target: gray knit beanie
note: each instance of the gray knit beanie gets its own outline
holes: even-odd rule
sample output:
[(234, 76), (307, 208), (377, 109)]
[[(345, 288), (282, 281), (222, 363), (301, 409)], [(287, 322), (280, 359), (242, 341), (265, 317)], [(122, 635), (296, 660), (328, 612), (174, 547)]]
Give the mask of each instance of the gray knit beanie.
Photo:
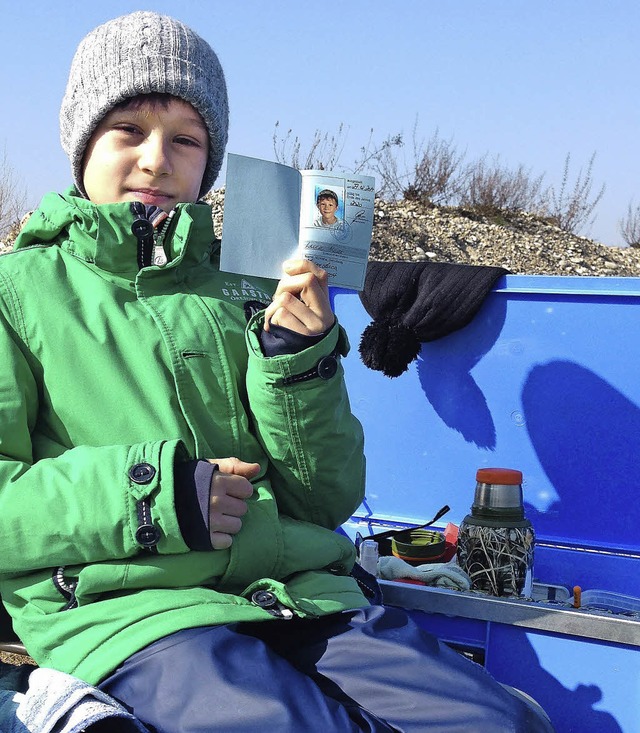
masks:
[(128, 98), (145, 93), (166, 93), (190, 102), (203, 118), (209, 133), (209, 154), (200, 194), (204, 194), (212, 187), (221, 167), (228, 136), (228, 99), (223, 71), (216, 55), (207, 42), (184, 24), (168, 16), (146, 11), (138, 11), (112, 20), (96, 28), (82, 40), (74, 56), (60, 112), (60, 134), (62, 146), (70, 159), (75, 183), (79, 191), (85, 195), (82, 178), (83, 157), (90, 137), (105, 114), (118, 103)]

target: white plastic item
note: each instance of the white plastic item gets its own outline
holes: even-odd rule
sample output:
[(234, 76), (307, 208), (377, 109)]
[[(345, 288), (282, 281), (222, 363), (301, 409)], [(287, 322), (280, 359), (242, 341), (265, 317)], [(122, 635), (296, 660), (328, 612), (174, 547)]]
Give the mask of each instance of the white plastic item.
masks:
[(359, 547), (359, 563), (366, 571), (375, 576), (378, 576), (378, 546), (376, 540), (364, 540)]
[(583, 590), (581, 594), (581, 607), (594, 609), (605, 610), (614, 613), (636, 613), (640, 614), (640, 598), (603, 590), (595, 589), (590, 590)]

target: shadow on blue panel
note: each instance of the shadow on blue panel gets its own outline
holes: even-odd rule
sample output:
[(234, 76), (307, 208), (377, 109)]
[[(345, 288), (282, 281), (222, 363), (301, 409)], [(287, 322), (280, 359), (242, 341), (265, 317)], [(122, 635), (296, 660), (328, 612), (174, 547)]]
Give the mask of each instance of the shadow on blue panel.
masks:
[[(529, 437), (541, 465), (559, 498), (544, 512), (538, 513), (533, 506), (527, 505), (527, 514), (540, 534), (578, 538), (588, 537), (613, 547), (637, 545), (638, 529), (640, 525), (640, 472), (637, 465), (640, 452), (640, 408), (608, 383), (588, 369), (570, 361), (553, 361), (532, 369), (523, 387), (522, 401)], [(615, 516), (616, 522), (607, 521)]]
[[(497, 633), (506, 634), (498, 644), (502, 649), (490, 648), (487, 654), (485, 666), (490, 674), (498, 681), (516, 688), (532, 696), (550, 717), (557, 733), (627, 733), (627, 729), (623, 729), (614, 715), (607, 711), (594, 709), (597, 704), (602, 705), (603, 693), (600, 687), (594, 684), (577, 684), (574, 690), (566, 687), (550, 672), (544, 668), (534, 647), (526, 634), (520, 629), (505, 627), (498, 631), (493, 626), (489, 636), (494, 640)], [(482, 655), (481, 645), (486, 633), (478, 627), (459, 627), (458, 620), (419, 612), (409, 612), (413, 619), (423, 628), (461, 651)], [(476, 647), (470, 640), (474, 636), (481, 646)], [(578, 668), (576, 676), (581, 676)]]
[(501, 659), (500, 666), (504, 667), (505, 677), (495, 674), (503, 681), (508, 680), (508, 684), (529, 692), (550, 716), (557, 733), (623, 733), (622, 728), (610, 712), (593, 709), (602, 699), (602, 690), (596, 685), (588, 685), (578, 684), (574, 690), (568, 689), (551, 674), (541, 667), (537, 654), (526, 636), (513, 634), (510, 638), (508, 654)]
[(484, 394), (472, 376), (471, 371), (484, 355), (490, 351), (501, 333), (506, 317), (506, 299), (497, 299), (490, 308), (483, 307), (475, 319), (473, 339), (469, 339), (467, 327), (435, 341), (423, 345), (417, 361), (417, 370), (422, 390), (435, 411), (446, 425), (460, 433), (467, 442), (476, 445), (480, 448), (493, 450), (496, 446), (496, 429)]

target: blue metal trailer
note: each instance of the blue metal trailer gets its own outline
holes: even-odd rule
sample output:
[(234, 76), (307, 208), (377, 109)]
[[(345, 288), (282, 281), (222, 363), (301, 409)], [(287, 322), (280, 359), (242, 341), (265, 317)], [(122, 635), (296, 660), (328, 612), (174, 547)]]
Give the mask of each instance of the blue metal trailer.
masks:
[[(472, 322), (460, 330), (425, 345), (407, 372), (394, 380), (365, 367), (356, 352), (361, 333), (370, 321), (356, 293), (335, 289), (332, 294), (335, 308), (355, 350), (344, 362), (352, 409), (364, 425), (368, 468), (366, 498), (356, 515), (343, 528), (354, 538), (388, 528), (423, 524), (445, 503), (452, 509), (442, 522), (459, 523), (471, 508), (477, 468), (498, 466), (522, 470), (525, 511), (536, 531), (534, 575), (537, 600), (510, 599), (382, 580), (385, 602), (409, 608), (423, 626), (480, 661), (498, 680), (528, 692), (546, 709), (559, 733), (638, 733), (640, 729), (640, 398), (640, 278), (507, 276), (499, 281)], [(573, 587), (579, 586), (588, 605), (573, 607)]]

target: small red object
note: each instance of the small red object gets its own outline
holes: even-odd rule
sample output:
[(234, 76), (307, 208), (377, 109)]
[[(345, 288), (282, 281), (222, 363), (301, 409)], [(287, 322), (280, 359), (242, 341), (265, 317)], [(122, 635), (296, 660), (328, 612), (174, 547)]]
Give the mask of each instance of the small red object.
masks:
[(453, 523), (449, 522), (446, 526), (444, 531), (445, 541), (451, 544), (456, 545), (459, 531), (459, 527)]
[(440, 560), (442, 562), (447, 562), (455, 557), (457, 550), (457, 543), (459, 527), (449, 521), (444, 531), (445, 543), (445, 550)]

